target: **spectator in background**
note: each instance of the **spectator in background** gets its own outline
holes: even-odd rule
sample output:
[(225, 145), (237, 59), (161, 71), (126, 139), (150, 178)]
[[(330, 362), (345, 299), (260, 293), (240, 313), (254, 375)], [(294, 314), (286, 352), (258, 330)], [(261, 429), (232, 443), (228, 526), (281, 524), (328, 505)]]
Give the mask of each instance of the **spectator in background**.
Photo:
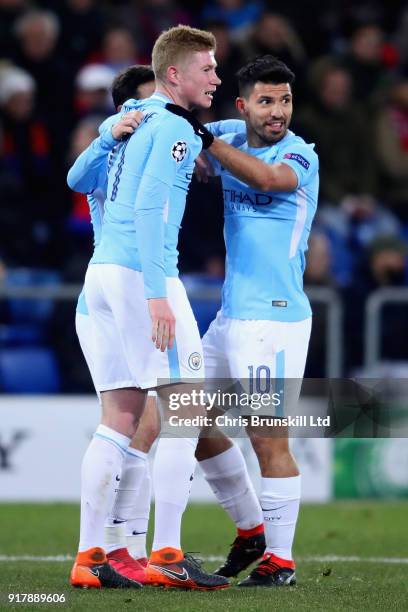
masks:
[(373, 283), (376, 287), (401, 286), (406, 285), (406, 263), (407, 247), (406, 243), (399, 239), (388, 236), (379, 237), (372, 242), (368, 250), (370, 266), (370, 271)]
[(15, 41), (13, 33), (13, 30), (15, 22), (27, 9), (29, 5), (29, 0), (0, 0), (0, 58), (10, 58), (13, 56)]
[(103, 64), (90, 64), (81, 69), (76, 77), (75, 83), (76, 87), (75, 106), (77, 116), (82, 117), (89, 115), (107, 115), (115, 111), (112, 101), (110, 90), (115, 75), (115, 71)]
[(55, 14), (49, 11), (33, 10), (25, 12), (16, 22), (14, 30), (19, 44), (19, 49), (17, 53), (22, 61), (30, 62), (35, 65), (44, 61), (51, 57), (55, 50), (60, 28), (58, 19)]
[[(98, 116), (92, 115), (81, 120), (76, 126), (71, 136), (71, 142), (68, 165), (71, 166), (79, 155), (90, 145), (93, 140), (99, 136), (98, 128), (106, 117), (106, 115)], [(89, 214), (88, 219), (90, 220)]]
[(403, 8), (400, 15), (397, 19), (397, 29), (393, 37), (393, 41), (401, 63), (401, 66), (407, 69), (408, 67), (408, 5), (406, 4)]
[(56, 53), (56, 49), (60, 28), (59, 20), (55, 14), (49, 11), (37, 10), (30, 10), (22, 15), (15, 23), (15, 34), (18, 45), (14, 55), (15, 63), (29, 72), (35, 79), (38, 89), (38, 104), (42, 110), (49, 111), (51, 100), (57, 97), (54, 93), (58, 92), (58, 98), (69, 90), (69, 86), (64, 82), (69, 81), (70, 74), (66, 72), (66, 64)]
[[(306, 267), (304, 277), (304, 282), (306, 289), (312, 287), (331, 287), (335, 288), (336, 284), (335, 278), (332, 271), (333, 263), (333, 255), (330, 242), (325, 234), (318, 230), (312, 230), (308, 243), (308, 250), (306, 254)], [(313, 305), (313, 320), (312, 329), (306, 366), (306, 377), (315, 378), (327, 376), (325, 369), (326, 359), (326, 337), (328, 309), (326, 304), (316, 301)]]
[[(82, 280), (84, 266), (89, 260), (91, 252), (89, 247), (92, 230), (90, 223), (89, 205), (87, 201), (86, 195), (72, 191), (70, 194), (72, 205), (68, 223), (69, 230), (77, 233), (86, 235), (85, 241), (81, 241), (82, 248), (78, 248), (78, 243), (69, 259), (71, 265), (73, 260), (80, 260), (79, 269), (77, 275), (70, 273), (70, 277), (76, 280)], [(75, 128), (71, 136), (71, 144), (69, 154), (69, 160), (68, 164), (72, 165), (76, 159), (91, 143), (95, 138), (99, 136), (98, 128), (106, 116), (102, 116), (92, 115), (81, 120)]]
[(142, 8), (140, 12), (140, 25), (148, 44), (148, 50), (149, 56), (154, 43), (162, 31), (168, 29), (181, 23), (185, 25), (192, 25), (192, 16), (187, 10), (181, 9), (179, 3), (174, 0), (143, 0), (142, 4)]
[(231, 38), (234, 42), (243, 41), (249, 36), (253, 29), (262, 12), (264, 4), (262, 0), (215, 0), (206, 4), (202, 13), (202, 17), (205, 22), (212, 21), (222, 21), (227, 24)]
[(150, 63), (150, 55), (155, 41), (162, 31), (179, 24), (189, 25), (193, 25), (193, 18), (188, 8), (180, 8), (180, 3), (175, 0), (132, 0), (124, 6), (115, 6), (112, 17), (117, 23), (124, 24), (128, 27), (132, 28), (133, 35), (138, 44), (141, 54), (140, 63)]
[(78, 70), (80, 67), (95, 50), (99, 48), (105, 26), (105, 16), (99, 2), (95, 0), (66, 0), (62, 2), (55, 3), (55, 10), (58, 14), (60, 21), (61, 29), (58, 44), (58, 53), (66, 59), (74, 71)]
[(3, 144), (0, 161), (1, 165), (0, 187), (2, 196), (2, 205), (0, 209), (0, 240), (10, 265), (31, 265), (55, 267), (60, 261), (62, 243), (61, 230), (64, 213), (63, 200), (60, 196), (62, 187), (58, 179), (59, 175), (51, 149), (51, 140), (48, 126), (35, 109), (36, 83), (29, 73), (14, 66), (4, 66), (0, 74), (0, 117), (3, 128)]
[(298, 105), (301, 101), (299, 97), (299, 90), (303, 84), (303, 77), (306, 55), (302, 41), (288, 19), (281, 15), (270, 12), (264, 12), (256, 24), (253, 32), (246, 42), (243, 47), (246, 56), (251, 57), (269, 54), (276, 56), (293, 70), (297, 76), (296, 83), (296, 96)]
[(149, 63), (141, 60), (147, 60), (141, 57), (133, 35), (131, 31), (124, 27), (116, 27), (108, 30), (103, 37), (100, 52), (95, 53), (90, 56), (91, 62), (103, 64), (108, 67), (115, 73), (131, 65), (141, 63)]
[[(362, 365), (363, 359), (363, 347), (365, 312), (366, 300), (370, 293), (377, 289), (407, 286), (407, 246), (405, 242), (398, 238), (386, 236), (380, 236), (369, 245), (360, 261), (360, 268), (355, 276), (353, 283), (344, 293), (344, 328), (350, 341), (345, 344), (347, 369)], [(407, 308), (405, 303), (388, 305), (382, 309), (382, 324), (381, 351), (384, 359), (406, 359), (406, 339), (408, 335), (408, 319), (406, 315)]]
[(335, 205), (339, 204), (342, 199), (350, 195), (367, 194), (376, 194), (376, 167), (373, 153), (371, 125), (358, 105), (353, 99), (353, 83), (349, 72), (329, 58), (324, 58), (315, 63), (310, 73), (311, 89), (317, 96), (304, 108), (297, 113), (296, 130), (306, 141), (315, 143), (320, 158), (320, 200)]
[(385, 235), (397, 238), (402, 234), (402, 228), (397, 218), (386, 208), (369, 195), (356, 195), (344, 198), (339, 206), (323, 206), (318, 212), (316, 223), (329, 239), (333, 256), (332, 270), (338, 285), (344, 287), (351, 284), (355, 275), (358, 271), (359, 261), (364, 257), (364, 253), (368, 246), (379, 236)]
[[(61, 167), (63, 158), (66, 150), (69, 130), (72, 126), (73, 117), (72, 108), (73, 86), (73, 74), (63, 56), (57, 55), (56, 50), (60, 28), (59, 20), (53, 12), (36, 9), (30, 9), (15, 22), (15, 33), (18, 44), (14, 56), (15, 63), (31, 74), (36, 83), (36, 105), (43, 118), (47, 123), (52, 139), (51, 151), (55, 159), (57, 167)], [(65, 180), (61, 173), (60, 180)]]
[(380, 98), (388, 79), (388, 75), (384, 60), (384, 33), (378, 25), (374, 24), (365, 24), (357, 27), (351, 36), (349, 48), (347, 52), (342, 59), (343, 66), (348, 70), (352, 77), (354, 85), (354, 93), (355, 99), (361, 104), (367, 104), (373, 109)]
[[(207, 24), (206, 29), (213, 33), (216, 39), (217, 46), (216, 57), (218, 65), (217, 70), (217, 74), (221, 80), (221, 84), (217, 89), (211, 109), (211, 119), (216, 120), (227, 118), (231, 118), (237, 115), (235, 104), (235, 99), (238, 94), (235, 74), (244, 62), (244, 56), (240, 47), (232, 41), (226, 24), (222, 21), (214, 21)], [(209, 114), (205, 120), (209, 120)]]
[(325, 234), (320, 231), (312, 231), (308, 243), (308, 250), (306, 256), (306, 267), (304, 277), (304, 284), (310, 286), (335, 286), (336, 282), (332, 272), (332, 255), (330, 242)]
[(387, 101), (380, 110), (377, 117), (375, 136), (376, 136), (376, 150), (383, 179), (382, 186), (384, 195), (394, 211), (404, 223), (408, 223), (408, 77), (399, 77), (390, 88)]

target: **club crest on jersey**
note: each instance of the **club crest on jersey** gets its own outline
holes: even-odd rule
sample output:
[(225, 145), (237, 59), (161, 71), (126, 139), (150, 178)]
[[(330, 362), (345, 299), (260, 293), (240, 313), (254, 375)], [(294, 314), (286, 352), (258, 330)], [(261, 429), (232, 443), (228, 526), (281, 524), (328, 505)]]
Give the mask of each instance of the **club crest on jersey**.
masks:
[(308, 168), (309, 170), (310, 162), (306, 160), (303, 156), (297, 153), (287, 153), (285, 154), (284, 155), (284, 159), (292, 159), (296, 161), (307, 170)]
[(201, 355), (197, 352), (193, 352), (190, 356), (188, 360), (188, 364), (191, 369), (196, 370), (200, 369), (202, 363), (202, 359)]
[(187, 151), (187, 146), (186, 142), (182, 141), (176, 141), (173, 145), (171, 149), (171, 154), (174, 160), (178, 163), (182, 162), (184, 159), (186, 155)]

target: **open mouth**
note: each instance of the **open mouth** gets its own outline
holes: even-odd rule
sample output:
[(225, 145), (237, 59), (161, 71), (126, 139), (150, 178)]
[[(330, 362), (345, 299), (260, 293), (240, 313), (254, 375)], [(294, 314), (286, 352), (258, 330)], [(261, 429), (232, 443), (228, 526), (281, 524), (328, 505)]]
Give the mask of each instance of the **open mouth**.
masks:
[(275, 131), (279, 131), (283, 129), (284, 125), (285, 125), (283, 121), (274, 121), (276, 122), (271, 122), (266, 124), (267, 126), (268, 127)]
[(208, 97), (212, 100), (213, 98), (214, 90), (212, 91), (207, 91), (206, 90), (205, 95)]

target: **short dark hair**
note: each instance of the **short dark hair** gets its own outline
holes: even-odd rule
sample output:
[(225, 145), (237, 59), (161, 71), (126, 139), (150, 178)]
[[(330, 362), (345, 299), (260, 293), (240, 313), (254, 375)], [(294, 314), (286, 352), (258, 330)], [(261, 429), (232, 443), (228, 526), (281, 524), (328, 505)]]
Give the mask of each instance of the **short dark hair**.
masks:
[(238, 85), (240, 95), (244, 95), (258, 82), (274, 84), (288, 83), (292, 86), (295, 79), (294, 73), (290, 70), (286, 64), (277, 58), (271, 55), (265, 55), (256, 58), (250, 61), (237, 72)]
[(146, 65), (133, 65), (121, 71), (114, 79), (112, 85), (112, 96), (114, 104), (116, 108), (130, 98), (137, 98), (138, 94), (137, 90), (139, 86), (154, 80), (154, 74), (152, 68)]

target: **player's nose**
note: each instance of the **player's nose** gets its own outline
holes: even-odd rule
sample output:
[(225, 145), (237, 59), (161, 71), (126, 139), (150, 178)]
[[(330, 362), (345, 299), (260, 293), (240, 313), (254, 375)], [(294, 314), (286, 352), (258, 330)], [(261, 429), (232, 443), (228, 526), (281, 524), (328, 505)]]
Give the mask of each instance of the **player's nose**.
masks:
[(274, 107), (276, 108), (271, 109), (271, 118), (274, 120), (281, 120), (284, 118), (284, 114), (282, 110), (278, 107)]

